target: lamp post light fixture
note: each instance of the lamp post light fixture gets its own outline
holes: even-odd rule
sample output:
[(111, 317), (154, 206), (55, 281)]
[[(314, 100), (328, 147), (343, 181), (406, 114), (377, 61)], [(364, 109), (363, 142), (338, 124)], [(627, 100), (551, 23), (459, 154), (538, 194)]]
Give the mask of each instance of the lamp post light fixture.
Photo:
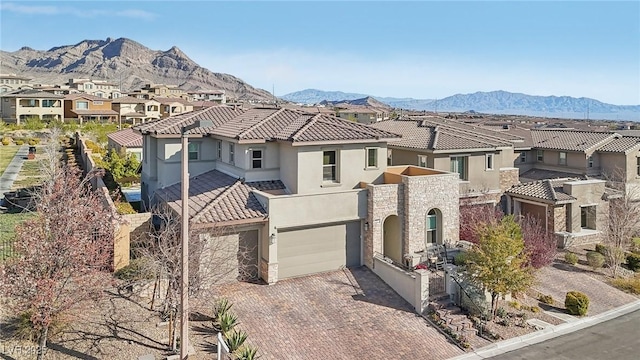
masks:
[(194, 129), (202, 127), (212, 127), (214, 123), (210, 120), (197, 120), (192, 124), (182, 127), (181, 132), (181, 204), (182, 208), (181, 223), (181, 315), (180, 350), (180, 360), (188, 359), (188, 350), (189, 346), (188, 335), (189, 305), (188, 307), (189, 275), (188, 271), (189, 257), (188, 243), (189, 237), (189, 181), (188, 162), (189, 158), (188, 153), (188, 144), (189, 132)]

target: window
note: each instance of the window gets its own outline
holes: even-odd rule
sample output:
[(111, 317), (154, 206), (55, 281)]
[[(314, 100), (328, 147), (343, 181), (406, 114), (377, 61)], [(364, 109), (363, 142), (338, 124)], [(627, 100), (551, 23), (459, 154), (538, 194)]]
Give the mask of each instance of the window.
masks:
[(527, 160), (526, 151), (525, 153), (524, 151), (520, 153), (520, 163), (525, 163)]
[(636, 160), (637, 164), (637, 176), (640, 176), (640, 158), (639, 156)]
[(335, 150), (330, 151), (323, 151), (323, 181), (332, 181), (337, 182), (337, 155)]
[(436, 244), (438, 240), (437, 232), (437, 228), (438, 218), (437, 212), (435, 209), (431, 209), (427, 214), (426, 223), (426, 240), (427, 244)]
[(486, 170), (493, 170), (494, 168), (494, 154), (486, 154), (485, 160), (486, 164)]
[(593, 168), (594, 163), (593, 156), (589, 156), (588, 161), (588, 166), (589, 168)]
[(376, 148), (367, 148), (366, 151), (366, 167), (369, 168), (377, 168), (378, 164), (377, 163), (377, 157), (378, 149)]
[(537, 161), (539, 162), (543, 162), (544, 160), (544, 151), (542, 150), (537, 150)]
[(567, 165), (567, 153), (565, 152), (560, 152), (559, 155), (559, 165)]
[(427, 156), (425, 155), (418, 155), (418, 166), (427, 168)]
[(54, 107), (56, 103), (56, 100), (44, 99), (42, 101), (42, 107)]
[(88, 109), (88, 102), (86, 101), (76, 101), (76, 109)]
[(254, 169), (258, 169), (262, 168), (263, 164), (263, 150), (251, 150), (251, 168)]
[(190, 142), (188, 145), (188, 159), (191, 160), (198, 160), (199, 158), (199, 152), (200, 144), (196, 142)]
[(387, 165), (390, 166), (392, 165), (392, 149), (387, 149)]
[(218, 141), (217, 144), (217, 159), (221, 160), (222, 158), (222, 141)]
[(450, 171), (454, 173), (458, 173), (461, 180), (468, 181), (467, 166), (468, 157), (466, 156), (459, 156), (457, 157), (451, 157), (450, 160)]
[(229, 143), (229, 162), (230, 164), (234, 164), (234, 154), (235, 144), (233, 143)]
[(596, 230), (596, 206), (584, 206), (580, 208), (581, 210), (581, 228), (585, 229), (589, 229)]

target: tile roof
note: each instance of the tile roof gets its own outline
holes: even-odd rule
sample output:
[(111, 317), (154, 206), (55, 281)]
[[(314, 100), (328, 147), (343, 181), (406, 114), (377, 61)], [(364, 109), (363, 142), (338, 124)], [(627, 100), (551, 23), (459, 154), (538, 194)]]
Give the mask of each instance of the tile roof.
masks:
[[(269, 192), (273, 191), (281, 193), (286, 189), (280, 180), (272, 181), (244, 182), (240, 179), (229, 176), (216, 170), (213, 170), (189, 179), (189, 213), (190, 223), (194, 225), (203, 225), (228, 222), (263, 222), (269, 214), (251, 191), (255, 190)], [(181, 214), (182, 209), (181, 198), (181, 182), (156, 191), (156, 196), (163, 202), (167, 203), (177, 214)]]
[(538, 200), (545, 202), (556, 204), (573, 202), (577, 199), (568, 194), (564, 193), (563, 188), (563, 183), (569, 179), (552, 180), (546, 179), (544, 180), (515, 185), (505, 192), (508, 194), (517, 197), (521, 197)]
[(532, 182), (547, 179), (564, 179), (569, 178), (576, 179), (580, 179), (587, 180), (586, 176), (578, 174), (552, 170), (533, 168), (521, 174), (519, 177), (520, 182), (524, 183), (528, 182)]
[(184, 99), (180, 98), (176, 98), (158, 97), (153, 97), (153, 101), (154, 99), (162, 104), (179, 103), (185, 105), (190, 105), (192, 104), (188, 101)]
[(179, 135), (182, 127), (193, 123), (197, 120), (213, 120), (213, 127), (195, 129), (191, 132), (206, 135), (214, 135), (237, 139), (241, 142), (261, 142), (279, 140), (301, 143), (337, 141), (373, 141), (397, 139), (400, 135), (324, 114), (316, 114), (285, 108), (260, 108), (242, 109), (229, 106), (216, 106), (139, 125), (133, 128), (144, 134), (166, 134)]
[(601, 132), (580, 131), (570, 130), (531, 130), (533, 145), (535, 148), (546, 149), (585, 152), (603, 145), (619, 136), (618, 134)]
[(77, 115), (118, 115), (118, 112), (114, 111), (115, 110), (101, 109), (93, 109), (95, 110), (88, 109), (84, 110), (80, 109), (73, 109), (75, 110), (71, 110), (71, 112), (76, 114)]
[(128, 148), (141, 147), (143, 146), (143, 137), (138, 133), (134, 131), (130, 128), (126, 128), (128, 129), (121, 130), (107, 135), (108, 138), (121, 146), (128, 147)]
[(127, 97), (123, 97), (117, 98), (112, 100), (112, 103), (117, 104), (121, 103), (130, 104), (143, 104), (148, 102), (155, 101), (156, 100), (150, 99), (142, 99), (134, 97), (126, 96)]
[(602, 152), (606, 152), (627, 153), (640, 146), (640, 137), (634, 136), (625, 136), (623, 137), (617, 138), (606, 144), (598, 148), (597, 151)]
[(112, 102), (112, 99), (104, 98), (85, 93), (71, 93), (64, 96), (65, 101), (66, 100), (75, 100), (79, 98), (83, 98), (94, 101), (103, 101)]
[(374, 123), (371, 127), (401, 134), (403, 139), (393, 143), (394, 146), (439, 151), (474, 149), (489, 149), (512, 146), (512, 140), (517, 138), (511, 135), (507, 135), (488, 129), (451, 120), (438, 118), (426, 118), (422, 117), (397, 120), (391, 120)]
[(11, 98), (36, 98), (59, 99), (63, 99), (64, 96), (50, 93), (33, 89), (22, 89), (14, 91), (7, 93), (3, 93), (0, 97)]

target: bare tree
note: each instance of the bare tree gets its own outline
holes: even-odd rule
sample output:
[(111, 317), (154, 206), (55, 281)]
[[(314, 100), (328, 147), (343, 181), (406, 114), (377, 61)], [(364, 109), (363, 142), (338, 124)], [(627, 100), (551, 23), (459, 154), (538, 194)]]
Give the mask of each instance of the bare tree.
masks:
[(62, 320), (67, 315), (101, 296), (103, 287), (109, 283), (113, 251), (114, 223), (113, 213), (103, 206), (100, 198), (91, 189), (86, 178), (82, 178), (79, 170), (58, 164), (58, 157), (53, 155), (48, 166), (48, 178), (36, 193), (36, 215), (19, 225), (16, 230), (15, 246), (16, 256), (11, 258), (0, 267), (0, 287), (11, 300), (8, 304), (15, 314), (28, 315), (31, 325), (39, 334), (39, 346), (38, 359), (43, 359), (51, 325)]
[[(189, 295), (193, 297), (210, 298), (214, 296), (217, 285), (238, 280), (247, 280), (257, 277), (257, 268), (256, 247), (246, 245), (232, 226), (217, 225), (204, 229), (195, 229), (190, 232), (189, 245)], [(140, 238), (133, 244), (135, 257), (139, 258), (145, 271), (155, 274), (155, 292), (161, 292), (160, 310), (164, 318), (169, 319), (169, 346), (175, 351), (177, 346), (176, 318), (178, 314), (180, 291), (181, 269), (181, 220), (179, 215), (166, 205), (156, 205), (152, 211), (155, 221), (147, 235)], [(162, 284), (166, 284), (166, 291), (162, 290)]]

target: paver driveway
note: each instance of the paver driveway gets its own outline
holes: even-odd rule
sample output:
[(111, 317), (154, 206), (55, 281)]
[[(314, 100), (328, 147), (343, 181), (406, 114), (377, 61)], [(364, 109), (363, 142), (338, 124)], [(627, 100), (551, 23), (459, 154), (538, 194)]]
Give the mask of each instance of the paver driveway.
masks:
[(446, 340), (440, 333), (414, 312), (411, 306), (367, 268), (352, 269), (281, 281), (272, 286), (241, 283), (231, 285), (223, 289), (222, 294), (233, 302), (233, 309), (240, 319), (240, 327), (249, 333), (248, 341), (259, 348), (262, 359), (443, 359), (462, 354), (461, 350)]

